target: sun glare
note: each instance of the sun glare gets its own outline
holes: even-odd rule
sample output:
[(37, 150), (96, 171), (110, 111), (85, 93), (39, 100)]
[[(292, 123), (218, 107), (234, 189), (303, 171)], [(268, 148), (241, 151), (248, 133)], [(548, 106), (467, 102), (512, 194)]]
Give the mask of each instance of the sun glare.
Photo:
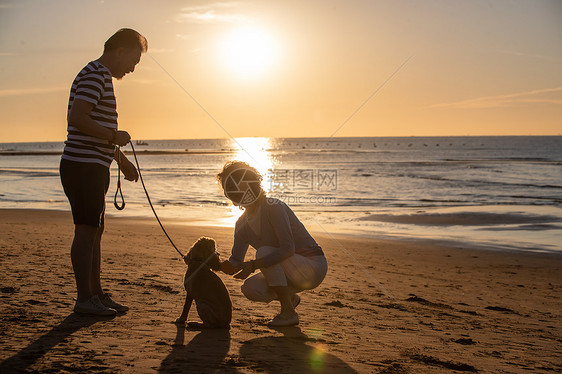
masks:
[[(271, 146), (270, 139), (263, 137), (248, 137), (244, 138), (236, 138), (232, 140), (232, 147), (237, 150), (233, 159), (246, 162), (257, 169), (263, 177), (262, 187), (266, 193), (271, 191), (270, 172), (274, 166), (274, 161), (270, 154), (269, 150)], [(243, 211), (234, 205), (229, 205), (229, 216), (222, 221), (228, 226), (234, 226), (234, 224)]]
[(253, 76), (265, 73), (271, 69), (278, 59), (278, 44), (271, 34), (262, 28), (252, 27), (246, 27), (233, 30), (223, 38), (220, 48), (222, 61), (230, 71), (238, 76)]
[[(232, 145), (237, 151), (234, 159), (246, 162), (257, 169), (262, 175), (265, 181), (268, 171), (273, 168), (273, 161), (269, 152), (268, 151), (271, 146), (269, 138), (263, 137), (242, 137), (233, 139)], [(261, 186), (267, 190), (265, 185)]]

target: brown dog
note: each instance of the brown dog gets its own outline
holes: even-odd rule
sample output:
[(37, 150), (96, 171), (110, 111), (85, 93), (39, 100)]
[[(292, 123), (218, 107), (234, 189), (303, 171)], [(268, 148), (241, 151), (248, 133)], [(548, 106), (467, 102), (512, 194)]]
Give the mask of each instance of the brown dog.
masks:
[(200, 237), (184, 257), (184, 261), (188, 266), (184, 280), (184, 286), (187, 292), (184, 307), (180, 316), (176, 319), (175, 323), (185, 323), (187, 319), (192, 302), (195, 301), (198, 314), (203, 322), (203, 325), (197, 323), (189, 322), (189, 327), (220, 328), (229, 328), (232, 317), (232, 303), (227, 289), (222, 281), (211, 269), (216, 270), (221, 270), (221, 264), (219, 255), (215, 250), (215, 242), (212, 238)]

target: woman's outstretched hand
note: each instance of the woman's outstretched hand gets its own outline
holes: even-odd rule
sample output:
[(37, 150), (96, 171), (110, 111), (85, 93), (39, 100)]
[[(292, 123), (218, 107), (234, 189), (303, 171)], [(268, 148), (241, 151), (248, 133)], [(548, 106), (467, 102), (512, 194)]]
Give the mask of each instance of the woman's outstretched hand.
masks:
[(228, 260), (224, 260), (226, 261), (221, 262), (221, 271), (227, 274), (232, 275), (236, 273), (240, 270), (239, 268), (234, 266)]
[(240, 267), (241, 271), (235, 275), (234, 274), (234, 278), (239, 279), (245, 279), (251, 274), (254, 272), (254, 268), (251, 262), (244, 262)]

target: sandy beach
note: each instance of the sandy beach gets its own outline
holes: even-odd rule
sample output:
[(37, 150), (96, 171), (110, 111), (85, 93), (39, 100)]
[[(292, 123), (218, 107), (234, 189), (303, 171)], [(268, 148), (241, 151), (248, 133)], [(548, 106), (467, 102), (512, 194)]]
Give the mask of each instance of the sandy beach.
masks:
[[(116, 299), (130, 306), (131, 311), (111, 318), (83, 317), (72, 312), (75, 287), (69, 252), (73, 231), (70, 212), (31, 210), (0, 210), (0, 298), (0, 372), (58, 372), (143, 373), (147, 372), (242, 373), (286, 373), (553, 372), (562, 371), (562, 301), (562, 255), (473, 250), (416, 243), (411, 241), (388, 241), (322, 233), (312, 233), (326, 253), (330, 269), (324, 283), (315, 290), (304, 292), (298, 310), (302, 321), (298, 327), (271, 329), (264, 324), (277, 312), (278, 304), (265, 305), (249, 302), (240, 292), (241, 282), (225, 274), (219, 274), (230, 292), (234, 307), (231, 329), (200, 331), (177, 326), (171, 322), (180, 314), (184, 299), (182, 280), (186, 268), (153, 219), (107, 218), (102, 257), (102, 284)], [(222, 257), (226, 258), (232, 243), (232, 228), (202, 227), (165, 220), (169, 233), (184, 253), (199, 236), (210, 236), (216, 240)], [(188, 319), (198, 321), (193, 307)]]

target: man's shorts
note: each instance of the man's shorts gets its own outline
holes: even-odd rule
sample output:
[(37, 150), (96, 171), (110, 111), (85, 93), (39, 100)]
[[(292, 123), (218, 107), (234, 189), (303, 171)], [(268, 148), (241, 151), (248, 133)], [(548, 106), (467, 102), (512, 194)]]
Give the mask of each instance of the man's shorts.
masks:
[(70, 203), (74, 222), (75, 225), (81, 224), (99, 227), (103, 226), (104, 222), (105, 204), (105, 197), (109, 187), (110, 179), (109, 168), (99, 164), (76, 162), (64, 159), (61, 159), (60, 168), (60, 176), (62, 185), (65, 193)]

